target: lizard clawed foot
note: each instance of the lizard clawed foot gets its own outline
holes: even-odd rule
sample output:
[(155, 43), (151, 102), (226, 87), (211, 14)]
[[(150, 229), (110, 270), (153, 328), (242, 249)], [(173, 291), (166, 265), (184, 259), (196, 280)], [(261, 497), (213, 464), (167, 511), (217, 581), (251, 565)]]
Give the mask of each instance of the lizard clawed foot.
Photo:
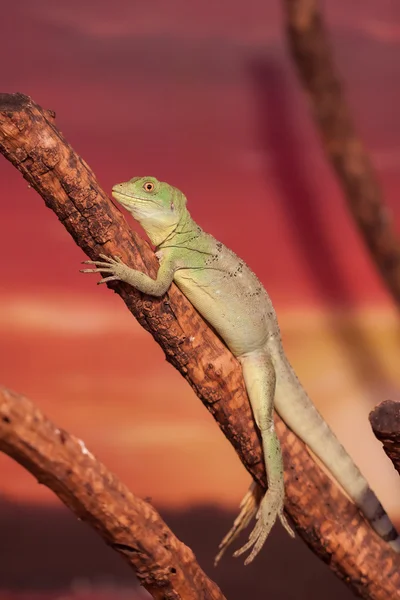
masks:
[(241, 548), (234, 553), (234, 556), (237, 557), (241, 555), (252, 547), (252, 551), (246, 559), (244, 564), (249, 565), (260, 551), (268, 536), (278, 516), (286, 531), (294, 538), (294, 532), (290, 526), (283, 512), (284, 492), (283, 488), (275, 489), (270, 488), (262, 499), (256, 517), (257, 522), (249, 537), (249, 541)]
[(98, 285), (110, 281), (118, 280), (123, 281), (124, 279), (123, 275), (128, 267), (124, 264), (119, 256), (107, 256), (103, 254), (98, 255), (104, 260), (102, 261), (93, 261), (91, 260), (83, 261), (82, 264), (87, 264), (94, 265), (98, 268), (85, 269), (81, 269), (80, 272), (85, 273), (110, 273), (110, 275), (101, 279), (97, 283)]
[(232, 527), (220, 543), (219, 550), (214, 562), (214, 566), (217, 566), (224, 553), (230, 544), (236, 539), (239, 534), (250, 522), (255, 515), (259, 506), (263, 491), (261, 487), (252, 480), (250, 487), (240, 504), (240, 512), (236, 519), (235, 519)]

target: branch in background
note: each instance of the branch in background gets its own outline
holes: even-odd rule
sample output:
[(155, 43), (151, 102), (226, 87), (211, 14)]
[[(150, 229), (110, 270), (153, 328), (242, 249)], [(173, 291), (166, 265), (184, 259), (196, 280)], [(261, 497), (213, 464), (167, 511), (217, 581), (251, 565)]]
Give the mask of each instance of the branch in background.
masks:
[(307, 93), (324, 149), (335, 170), (349, 209), (368, 248), (371, 256), (386, 285), (396, 302), (400, 307), (400, 241), (394, 230), (388, 209), (384, 203), (382, 191), (368, 155), (354, 127), (339, 77), (337, 73), (325, 28), (317, 0), (283, 0), (286, 17), (286, 26), (289, 46), (302, 83)]
[(400, 402), (388, 400), (381, 403), (370, 413), (369, 418), (371, 426), (376, 437), (382, 442), (384, 450), (391, 460), (395, 468), (400, 474)]
[(178, 600), (224, 600), (224, 596), (216, 584), (207, 577), (198, 564), (191, 549), (177, 539), (150, 504), (136, 497), (88, 451), (82, 441), (55, 426), (27, 399), (0, 387), (0, 450), (16, 460), (59, 497), (68, 508), (94, 528), (109, 546), (122, 555), (134, 570), (140, 582), (156, 600), (171, 598)]
[[(94, 175), (85, 162), (75, 153), (49, 118), (49, 114), (24, 95), (0, 95), (0, 150), (17, 168), (56, 214), (81, 248), (93, 259), (98, 259), (100, 253), (119, 254), (125, 263), (135, 268), (155, 274), (158, 263), (148, 245), (130, 230), (124, 218), (101, 189)], [(286, 510), (293, 520), (298, 533), (316, 554), (353, 590), (364, 598), (376, 600), (400, 600), (400, 558), (372, 530), (355, 507), (313, 460), (302, 442), (277, 417), (277, 430), (282, 443), (285, 464)], [(162, 299), (146, 297), (125, 284), (115, 282), (109, 284), (122, 298), (132, 313), (153, 336), (163, 349), (167, 358), (188, 381), (233, 445), (243, 463), (255, 480), (265, 489), (265, 474), (261, 448), (244, 386), (241, 369), (237, 361), (174, 285)]]

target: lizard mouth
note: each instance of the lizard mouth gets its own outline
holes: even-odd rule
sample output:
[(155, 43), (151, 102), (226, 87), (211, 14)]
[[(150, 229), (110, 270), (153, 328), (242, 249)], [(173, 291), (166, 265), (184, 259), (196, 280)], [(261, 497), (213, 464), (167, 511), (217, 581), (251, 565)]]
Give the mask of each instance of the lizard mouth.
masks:
[(118, 190), (119, 189), (112, 188), (112, 196), (121, 204), (126, 208), (130, 208), (137, 203), (139, 204), (143, 204), (151, 202), (152, 203), (156, 203), (152, 199), (148, 197), (144, 198), (145, 197), (131, 196)]

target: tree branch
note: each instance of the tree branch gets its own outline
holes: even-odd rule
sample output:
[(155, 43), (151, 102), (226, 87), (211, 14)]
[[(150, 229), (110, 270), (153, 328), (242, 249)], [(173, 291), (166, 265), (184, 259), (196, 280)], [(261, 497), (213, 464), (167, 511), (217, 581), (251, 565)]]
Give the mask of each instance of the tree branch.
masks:
[(207, 577), (198, 564), (191, 549), (178, 540), (150, 504), (136, 497), (87, 450), (83, 442), (65, 431), (59, 429), (49, 420), (27, 399), (0, 387), (0, 450), (14, 459), (57, 495), (67, 507), (96, 530), (108, 545), (121, 555), (135, 571), (139, 581), (156, 600), (170, 598), (176, 600), (224, 600), (224, 596), (216, 584)]
[[(130, 230), (124, 218), (100, 188), (96, 178), (84, 161), (77, 156), (50, 119), (47, 113), (27, 97), (19, 94), (0, 96), (0, 149), (39, 193), (91, 259), (97, 259), (100, 252), (119, 255), (129, 266), (155, 274), (157, 262), (148, 245)], [(311, 458), (303, 443), (277, 418), (277, 428), (282, 444), (285, 464), (286, 508), (302, 538), (323, 561), (355, 591), (365, 598), (380, 600), (400, 599), (400, 558), (372, 530), (355, 507)], [(266, 480), (261, 449), (244, 386), (241, 369), (237, 361), (174, 285), (162, 299), (156, 299), (144, 296), (125, 284), (111, 283), (111, 287), (120, 295), (132, 313), (153, 336), (163, 349), (167, 358), (185, 377), (233, 445), (243, 463), (253, 477), (264, 489)]]
[(400, 473), (400, 402), (388, 400), (381, 403), (370, 413), (369, 418), (371, 426), (376, 437), (382, 442), (384, 450), (391, 460), (396, 470)]
[(384, 203), (382, 191), (369, 157), (354, 127), (345, 98), (340, 79), (336, 71), (334, 61), (320, 10), (318, 6), (318, 0), (282, 0), (286, 16), (286, 27), (289, 46), (302, 83), (306, 91), (324, 150), (336, 173), (349, 209), (376, 266), (382, 278), (397, 304), (400, 305), (400, 241), (393, 227), (392, 220), (387, 207)]

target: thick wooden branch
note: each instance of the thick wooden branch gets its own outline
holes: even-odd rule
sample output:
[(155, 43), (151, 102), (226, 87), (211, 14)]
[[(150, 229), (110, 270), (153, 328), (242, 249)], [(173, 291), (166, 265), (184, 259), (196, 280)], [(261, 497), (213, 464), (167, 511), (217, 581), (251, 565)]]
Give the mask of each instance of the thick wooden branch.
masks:
[(384, 450), (391, 460), (400, 475), (400, 402), (388, 400), (381, 403), (370, 413), (369, 418), (375, 436), (382, 442)]
[(140, 582), (155, 599), (162, 600), (169, 598), (176, 600), (224, 600), (224, 596), (216, 584), (207, 577), (198, 564), (191, 549), (177, 539), (150, 504), (136, 497), (88, 451), (83, 442), (65, 431), (58, 428), (50, 421), (27, 399), (0, 387), (0, 450), (14, 459), (35, 476), (39, 482), (52, 490), (77, 517), (85, 521), (97, 531), (107, 544), (122, 556), (134, 570)]
[[(92, 259), (97, 259), (100, 252), (108, 254), (119, 254), (128, 265), (154, 273), (158, 264), (149, 247), (129, 229), (125, 220), (101, 189), (94, 175), (85, 162), (77, 156), (56, 128), (51, 117), (27, 97), (18, 94), (0, 96), (0, 149), (44, 199), (46, 203), (57, 215), (76, 241)], [(314, 462), (303, 444), (277, 418), (277, 427), (282, 443), (285, 463), (286, 509), (293, 520), (299, 534), (318, 556), (355, 591), (365, 598), (384, 600), (400, 599), (400, 558), (371, 529), (354, 506)], [(132, 313), (160, 344), (169, 360), (189, 382), (235, 448), (243, 463), (255, 480), (265, 487), (265, 476), (261, 449), (244, 387), (240, 365), (174, 285), (162, 300), (143, 296), (125, 284), (109, 284), (122, 298)]]
[(322, 17), (317, 0), (283, 0), (289, 46), (302, 83), (307, 93), (320, 137), (325, 151), (336, 173), (344, 194), (348, 207), (381, 276), (396, 302), (400, 306), (400, 241), (393, 227), (393, 222), (383, 199), (382, 191), (369, 157), (357, 133), (350, 115), (340, 79), (337, 73)]

